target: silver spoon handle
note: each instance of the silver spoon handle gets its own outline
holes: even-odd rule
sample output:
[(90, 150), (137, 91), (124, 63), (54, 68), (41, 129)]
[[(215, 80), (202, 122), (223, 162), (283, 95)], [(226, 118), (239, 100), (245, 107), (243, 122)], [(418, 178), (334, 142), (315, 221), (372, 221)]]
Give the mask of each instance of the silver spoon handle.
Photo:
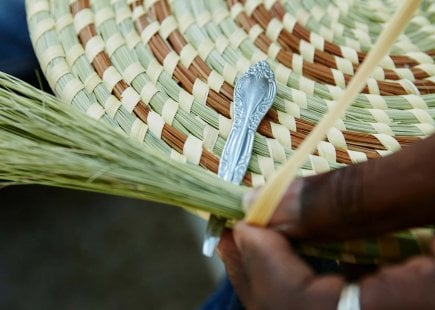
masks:
[(234, 121), (229, 135), (224, 147), (220, 161), (218, 173), (219, 177), (237, 184), (241, 183), (246, 172), (251, 155), (255, 134), (261, 121), (271, 106), (276, 94), (276, 84), (274, 75), (266, 61), (261, 61), (250, 67), (248, 71), (239, 78), (236, 84), (234, 96)]

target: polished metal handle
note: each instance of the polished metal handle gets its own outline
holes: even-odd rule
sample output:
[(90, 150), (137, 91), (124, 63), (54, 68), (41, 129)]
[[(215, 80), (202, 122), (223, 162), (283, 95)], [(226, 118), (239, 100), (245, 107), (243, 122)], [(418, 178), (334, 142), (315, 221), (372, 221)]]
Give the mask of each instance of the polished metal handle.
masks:
[(274, 75), (266, 61), (260, 61), (249, 68), (247, 72), (239, 78), (236, 84), (234, 96), (234, 121), (230, 133), (226, 142), (221, 156), (218, 173), (219, 177), (237, 184), (241, 183), (246, 172), (251, 155), (255, 134), (259, 124), (271, 106), (276, 94), (276, 84)]

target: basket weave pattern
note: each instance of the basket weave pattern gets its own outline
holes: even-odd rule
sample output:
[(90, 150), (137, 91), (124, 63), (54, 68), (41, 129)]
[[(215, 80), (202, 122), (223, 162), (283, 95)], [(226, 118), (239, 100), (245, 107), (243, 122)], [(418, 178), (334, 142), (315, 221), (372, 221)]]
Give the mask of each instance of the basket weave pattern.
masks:
[[(278, 85), (277, 96), (272, 108), (261, 123), (255, 138), (253, 153), (244, 181), (245, 185), (259, 186), (265, 183), (279, 165), (287, 160), (341, 93), (364, 58), (395, 5), (395, 1), (297, 1), (237, 0), (147, 1), (115, 0), (69, 1), (27, 0), (27, 11), (32, 40), (43, 71), (56, 95), (91, 116), (108, 122), (135, 140), (158, 153), (178, 161), (199, 165), (213, 173), (217, 172), (221, 152), (231, 127), (231, 110), (235, 81), (251, 64), (266, 58), (276, 75)], [(395, 46), (378, 67), (362, 92), (313, 154), (300, 171), (300, 175), (310, 175), (390, 154), (434, 132), (435, 106), (435, 28), (434, 24), (435, 4), (425, 3)], [(355, 261), (359, 255), (368, 260), (389, 260), (424, 250), (414, 232), (406, 232), (374, 240), (368, 240), (325, 247), (302, 246), (304, 253), (340, 257), (348, 261)], [(377, 8), (372, 15), (365, 11), (367, 7)]]

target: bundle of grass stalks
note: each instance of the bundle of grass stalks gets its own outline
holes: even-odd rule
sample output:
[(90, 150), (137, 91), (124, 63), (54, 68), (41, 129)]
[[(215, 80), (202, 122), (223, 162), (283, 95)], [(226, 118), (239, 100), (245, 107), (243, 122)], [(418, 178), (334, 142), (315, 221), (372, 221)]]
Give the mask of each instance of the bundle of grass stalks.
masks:
[(214, 213), (230, 218), (241, 218), (242, 214), (240, 205), (241, 197), (247, 188), (232, 185), (194, 165), (176, 162), (157, 152), (152, 145), (140, 144), (125, 136), (122, 132), (103, 122), (98, 122), (65, 104), (58, 99), (8, 75), (0, 72), (0, 178), (2, 185), (21, 184), (29, 184), (33, 183), (91, 191), (155, 201)]

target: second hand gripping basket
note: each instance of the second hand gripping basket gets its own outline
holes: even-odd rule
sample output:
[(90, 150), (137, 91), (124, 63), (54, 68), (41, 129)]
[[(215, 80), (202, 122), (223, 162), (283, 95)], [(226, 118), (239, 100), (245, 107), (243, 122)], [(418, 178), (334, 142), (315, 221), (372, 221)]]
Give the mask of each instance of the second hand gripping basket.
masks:
[[(217, 173), (220, 155), (232, 124), (231, 108), (235, 81), (252, 64), (266, 58), (277, 78), (277, 95), (272, 107), (260, 125), (255, 139), (253, 152), (243, 186), (259, 186), (265, 183), (278, 167), (287, 160), (342, 92), (364, 58), (397, 5), (396, 1), (380, 0), (343, 1), (193, 0), (134, 1), (130, 0), (55, 0), (27, 0), (27, 12), (32, 41), (42, 69), (52, 89), (58, 97), (95, 119), (107, 122), (157, 154), (179, 161), (199, 166), (212, 173)], [(421, 7), (387, 57), (378, 66), (366, 86), (347, 111), (300, 170), (300, 176), (312, 175), (390, 154), (427, 136), (434, 131), (435, 105), (435, 4), (427, 0)], [(374, 239), (323, 245), (300, 244), (299, 249), (304, 254), (339, 259), (349, 262), (380, 262), (397, 260), (428, 250), (421, 244), (434, 233), (431, 228), (420, 228)]]

